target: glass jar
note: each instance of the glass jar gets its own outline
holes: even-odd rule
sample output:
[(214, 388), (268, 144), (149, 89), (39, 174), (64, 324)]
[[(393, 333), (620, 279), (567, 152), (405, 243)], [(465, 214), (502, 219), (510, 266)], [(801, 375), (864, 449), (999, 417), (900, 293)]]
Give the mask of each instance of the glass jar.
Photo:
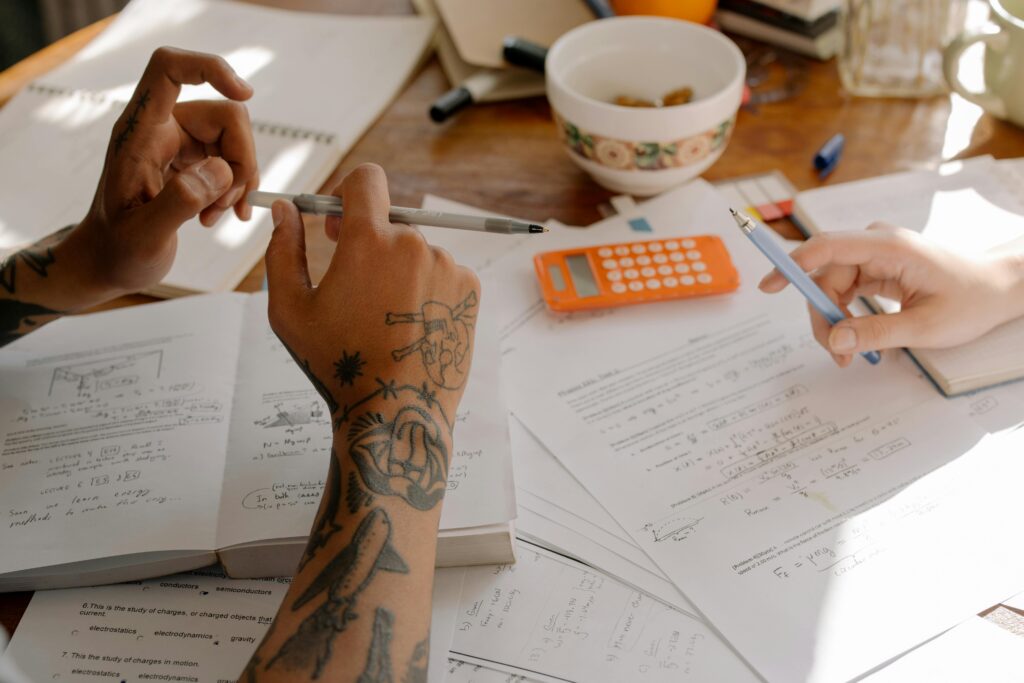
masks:
[(942, 51), (945, 45), (963, 30), (967, 14), (967, 0), (845, 0), (843, 19), (843, 46), (838, 59), (839, 72), (844, 88), (854, 95), (873, 97), (924, 97), (948, 92), (942, 66)]

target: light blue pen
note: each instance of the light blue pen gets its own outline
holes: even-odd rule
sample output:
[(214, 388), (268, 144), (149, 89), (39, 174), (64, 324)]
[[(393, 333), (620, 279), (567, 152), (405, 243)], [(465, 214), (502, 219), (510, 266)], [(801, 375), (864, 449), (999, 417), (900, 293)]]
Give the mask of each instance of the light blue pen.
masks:
[[(740, 228), (755, 245), (772, 263), (776, 268), (810, 303), (832, 326), (847, 317), (842, 311), (814, 282), (811, 278), (782, 248), (769, 233), (768, 229), (760, 226), (748, 216), (740, 213), (730, 208), (730, 212)], [(872, 364), (877, 364), (882, 359), (878, 351), (868, 351), (860, 354)]]

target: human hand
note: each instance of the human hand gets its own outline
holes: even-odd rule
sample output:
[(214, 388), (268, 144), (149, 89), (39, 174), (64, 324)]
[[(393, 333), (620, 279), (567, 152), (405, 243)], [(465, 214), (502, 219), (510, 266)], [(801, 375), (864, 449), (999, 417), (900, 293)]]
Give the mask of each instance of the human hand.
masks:
[[(95, 290), (94, 299), (101, 300), (146, 288), (159, 282), (171, 267), (176, 252), (176, 232), (180, 225), (198, 215), (205, 226), (210, 226), (232, 206), (238, 218), (247, 220), (252, 212), (245, 199), (247, 192), (259, 186), (256, 156), (247, 110), (241, 102), (252, 96), (252, 88), (217, 56), (163, 47), (155, 51), (128, 105), (114, 126), (94, 201), (86, 218), (64, 238), (66, 250), (73, 251), (84, 270), (80, 280)], [(177, 104), (181, 84), (209, 83), (229, 100), (225, 101), (196, 101)]]
[[(790, 254), (806, 272), (814, 272), (817, 283), (830, 298), (845, 309), (855, 297), (878, 295), (901, 302), (901, 312), (850, 318), (832, 326), (814, 310), (810, 311), (814, 335), (841, 367), (848, 366), (856, 353), (902, 347), (932, 348), (949, 347), (970, 341), (1013, 317), (1023, 314), (1021, 284), (1024, 280), (1020, 257), (1004, 256), (967, 257), (944, 250), (916, 232), (877, 222), (864, 232), (836, 233), (814, 236)], [(783, 290), (789, 282), (774, 269), (759, 284), (761, 290), (772, 294)]]
[(341, 235), (331, 263), (318, 287), (311, 286), (306, 259), (302, 218), (292, 202), (276, 201), (272, 209), (276, 228), (267, 252), (270, 325), (328, 404), (337, 433), (343, 430), (366, 486), (375, 494), (401, 496), (418, 509), (429, 509), (443, 496), (454, 416), (470, 369), (480, 284), (473, 272), (456, 264), (448, 252), (429, 245), (415, 227), (389, 224), (389, 194), (383, 170), (373, 165), (362, 165), (346, 176), (339, 189), (345, 207), (344, 218), (328, 218), (328, 230)]

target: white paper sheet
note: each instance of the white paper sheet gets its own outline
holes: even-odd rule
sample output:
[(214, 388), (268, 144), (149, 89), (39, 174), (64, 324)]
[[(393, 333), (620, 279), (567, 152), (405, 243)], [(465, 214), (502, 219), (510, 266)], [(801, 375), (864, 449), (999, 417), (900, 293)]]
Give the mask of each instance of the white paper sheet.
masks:
[(0, 392), (21, 406), (3, 411), (0, 432), (4, 432), (0, 461), (0, 548), (0, 573), (113, 556), (159, 551), (215, 551), (214, 523), (216, 519), (245, 295), (225, 294), (58, 320), (0, 352), (5, 380)]
[(519, 538), (578, 560), (592, 567), (598, 568), (622, 583), (696, 618), (695, 609), (675, 585), (670, 582), (660, 571), (656, 573), (648, 571), (635, 562), (635, 555), (621, 556), (583, 535), (520, 504), (516, 530)]
[(1016, 635), (980, 617), (974, 617), (912, 651), (878, 672), (863, 679), (864, 683), (906, 683), (919, 681), (930, 683), (962, 683), (966, 681), (983, 681), (987, 683), (1019, 683), (1024, 675), (1024, 637)]
[(32, 681), (111, 680), (236, 681), (269, 627), (291, 580), (287, 579), (237, 580), (225, 579), (216, 568), (130, 584), (36, 592), (13, 636), (7, 653)]
[(521, 541), (517, 550), (518, 563), (499, 567), (472, 567), (466, 572), (451, 657), (544, 681), (629, 682), (660, 681), (729, 681), (733, 683), (758, 680), (736, 655), (702, 623), (625, 586), (601, 572)]
[(448, 655), (454, 635), (458, 606), (465, 574), (465, 568), (436, 569), (434, 578), (430, 632), (430, 648), (426, 683), (443, 683), (446, 678), (446, 670), (448, 663)]

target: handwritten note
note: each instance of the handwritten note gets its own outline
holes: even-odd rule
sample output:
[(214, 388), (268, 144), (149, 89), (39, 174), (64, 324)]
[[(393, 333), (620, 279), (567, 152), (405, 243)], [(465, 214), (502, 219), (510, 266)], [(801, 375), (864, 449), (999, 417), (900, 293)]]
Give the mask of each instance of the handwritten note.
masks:
[[(212, 526), (219, 500), (244, 296), (231, 294), (144, 307), (55, 322), (0, 355), (5, 381), (1, 390), (8, 398), (0, 415), (0, 499), (0, 546), (18, 551), (0, 553), (0, 574), (140, 552), (216, 549)], [(65, 330), (73, 330), (75, 342), (70, 352)]]
[(757, 677), (701, 622), (628, 587), (597, 570), (520, 541), (515, 565), (467, 568), (451, 652), (452, 658), (543, 681), (586, 681), (605, 680), (628, 681), (754, 681)]

